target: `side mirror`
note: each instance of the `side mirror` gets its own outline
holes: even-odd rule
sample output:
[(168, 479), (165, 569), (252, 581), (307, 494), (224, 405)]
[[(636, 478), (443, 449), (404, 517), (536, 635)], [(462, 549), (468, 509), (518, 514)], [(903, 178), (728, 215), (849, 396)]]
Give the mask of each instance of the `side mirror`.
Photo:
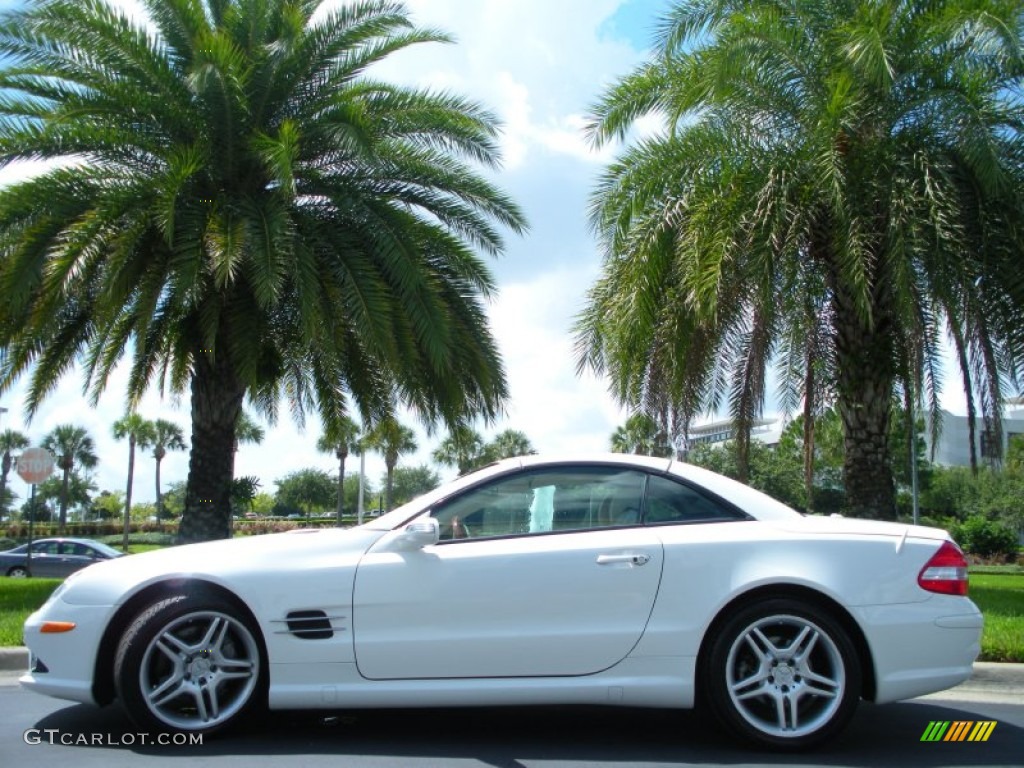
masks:
[(396, 548), (403, 550), (414, 550), (437, 544), (440, 539), (440, 528), (438, 520), (431, 516), (415, 521), (406, 526), (394, 541)]

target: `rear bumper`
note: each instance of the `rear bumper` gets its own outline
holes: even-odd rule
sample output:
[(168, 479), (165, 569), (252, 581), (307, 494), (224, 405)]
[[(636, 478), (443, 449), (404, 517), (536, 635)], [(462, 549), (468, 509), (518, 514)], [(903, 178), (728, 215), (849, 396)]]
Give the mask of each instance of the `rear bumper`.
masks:
[(860, 608), (856, 611), (862, 627), (866, 628), (867, 641), (875, 664), (876, 692), (874, 702), (885, 703), (937, 692), (959, 684), (971, 676), (974, 662), (979, 653), (983, 621), (982, 614), (968, 598), (937, 596), (921, 603)]

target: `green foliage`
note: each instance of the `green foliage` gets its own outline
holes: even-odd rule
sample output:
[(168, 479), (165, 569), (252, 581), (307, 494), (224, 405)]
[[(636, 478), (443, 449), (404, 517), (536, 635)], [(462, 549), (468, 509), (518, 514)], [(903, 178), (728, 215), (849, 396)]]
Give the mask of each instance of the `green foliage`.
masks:
[[(800, 456), (790, 451), (773, 449), (757, 441), (752, 441), (750, 446), (748, 484), (757, 489), (799, 510), (807, 509), (806, 499), (802, 479), (803, 475)], [(694, 447), (687, 456), (689, 462), (735, 479), (740, 478), (737, 454), (732, 445), (727, 443), (714, 446), (703, 444)]]
[(323, 470), (312, 468), (306, 468), (291, 473), (276, 481), (278, 488), (275, 498), (278, 505), (275, 509), (275, 514), (282, 514), (281, 510), (290, 510), (286, 514), (296, 511), (305, 514), (329, 512), (333, 510), (336, 502), (336, 480)]
[(275, 498), (272, 494), (264, 492), (258, 492), (254, 498), (251, 505), (251, 512), (257, 516), (263, 517), (271, 515), (275, 502)]
[[(396, 467), (393, 476), (393, 501), (395, 506), (399, 506), (437, 487), (441, 483), (438, 473), (428, 466), (424, 465), (413, 467)], [(382, 484), (386, 484), (386, 476), (382, 480)]]
[(6, 485), (17, 454), (23, 449), (29, 447), (29, 440), (23, 433), (8, 429), (0, 433), (0, 452), (3, 456), (0, 460), (0, 520), (12, 508), (15, 495)]
[(167, 490), (162, 494), (163, 510), (162, 518), (171, 519), (179, 518), (183, 514), (186, 488), (185, 482), (177, 481), (169, 485)]
[(1005, 525), (977, 516), (973, 516), (956, 526), (950, 532), (965, 552), (982, 557), (1004, 557), (1009, 562), (1015, 562), (1019, 546), (1017, 533)]
[(666, 430), (658, 424), (656, 420), (646, 413), (636, 412), (627, 418), (625, 424), (617, 427), (609, 440), (612, 452), (667, 457), (673, 455), (673, 449), (669, 442)]
[(1018, 529), (1024, 527), (1024, 473), (1012, 471), (1008, 468), (999, 469), (984, 467), (973, 473), (966, 467), (936, 467), (933, 471), (929, 486), (924, 489), (921, 498), (921, 507), (930, 514), (963, 520), (972, 516), (998, 520), (1009, 527)]
[(470, 472), (484, 463), (484, 442), (482, 436), (474, 429), (464, 424), (460, 424), (450, 430), (448, 434), (433, 452), (432, 456), (434, 461), (442, 465), (456, 467), (460, 476)]
[(155, 503), (144, 502), (132, 505), (131, 514), (131, 520), (139, 522), (143, 522), (148, 521), (157, 517), (157, 508)]
[(54, 475), (38, 485), (36, 491), (37, 501), (48, 505), (52, 502), (59, 505), (70, 513), (83, 513), (91, 508), (92, 500), (92, 494), (98, 490), (97, 486), (90, 476), (72, 470), (66, 476), (66, 483), (63, 475)]
[(260, 486), (259, 478), (255, 476), (244, 476), (233, 479), (231, 493), (233, 506), (236, 513), (241, 512), (243, 513), (251, 510)]
[(124, 492), (120, 491), (110, 491), (104, 490), (92, 500), (91, 515), (102, 520), (120, 519), (123, 515), (125, 501)]
[(624, 405), (655, 415), (669, 434), (683, 433), (699, 412), (728, 410), (737, 428), (739, 475), (745, 477), (751, 427), (764, 406), (770, 369), (781, 374), (780, 396), (787, 411), (838, 403), (847, 439), (843, 475), (849, 505), (873, 516), (893, 514), (896, 488), (887, 451), (892, 396), (904, 393), (937, 413), (947, 329), (956, 349), (957, 377), (976, 412), (997, 421), (1006, 383), (1014, 383), (1024, 361), (1024, 283), (1019, 266), (1024, 243), (1024, 168), (1019, 104), (1024, 26), (1019, 0), (949, 1), (914, 3), (697, 0), (675, 3), (662, 20), (651, 56), (604, 93), (592, 110), (588, 131), (595, 146), (629, 138), (638, 118), (658, 112), (668, 130), (632, 141), (602, 173), (591, 199), (590, 219), (603, 251), (603, 268), (576, 323), (578, 367), (610, 376), (613, 393)]
[(460, 476), (468, 473), (502, 459), (533, 454), (537, 453), (526, 434), (520, 430), (507, 429), (499, 433), (491, 440), (486, 442), (479, 432), (463, 424), (453, 428), (432, 454), (434, 461), (442, 465), (456, 467)]
[(27, 410), (33, 414), (73, 363), (82, 361), (88, 395), (97, 400), (128, 353), (128, 407), (134, 407), (152, 384), (192, 396), (194, 464), (204, 470), (190, 474), (181, 536), (194, 539), (227, 535), (232, 457), (242, 403), (249, 402), (271, 422), (285, 400), (298, 421), (313, 410), (329, 425), (351, 411), (376, 424), (406, 405), (429, 422), (498, 417), (507, 399), (507, 382), (484, 309), (496, 286), (483, 257), (504, 250), (503, 230), (524, 231), (520, 208), (482, 172), (499, 164), (498, 122), (484, 107), (446, 91), (389, 84), (368, 76), (368, 67), (418, 44), (449, 42), (444, 33), (414, 27), (404, 6), (376, 0), (339, 4), (287, 0), (143, 3), (134, 16), (108, 12), (106, 4), (50, 0), (16, 5), (0, 15), (0, 46), (9, 56), (0, 77), (0, 166), (24, 160), (46, 161), (42, 173), (0, 188), (0, 348), (0, 393), (27, 376)]

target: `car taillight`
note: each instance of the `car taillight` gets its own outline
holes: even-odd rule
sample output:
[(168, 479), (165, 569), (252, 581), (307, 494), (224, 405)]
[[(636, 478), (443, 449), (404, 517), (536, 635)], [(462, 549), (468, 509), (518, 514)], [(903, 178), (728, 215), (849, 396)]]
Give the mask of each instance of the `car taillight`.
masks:
[(924, 589), (931, 592), (954, 595), (966, 595), (968, 590), (968, 563), (963, 553), (954, 542), (946, 540), (939, 548), (922, 569), (918, 577), (918, 583)]

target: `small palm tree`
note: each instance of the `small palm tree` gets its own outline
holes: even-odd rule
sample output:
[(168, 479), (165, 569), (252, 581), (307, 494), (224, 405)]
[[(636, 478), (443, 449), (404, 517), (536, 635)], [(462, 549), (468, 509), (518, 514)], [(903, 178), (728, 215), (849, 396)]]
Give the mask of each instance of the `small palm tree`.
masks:
[(3, 453), (2, 462), (0, 469), (0, 509), (5, 502), (7, 478), (14, 460), (13, 452), (29, 447), (29, 439), (19, 431), (9, 429), (0, 434), (0, 449)]
[(392, 503), (393, 481), (393, 473), (399, 457), (403, 454), (411, 453), (418, 448), (413, 431), (392, 418), (381, 420), (370, 432), (365, 439), (365, 446), (379, 452), (384, 456), (386, 471), (386, 487), (385, 504), (387, 511), (391, 511)]
[(153, 423), (136, 413), (128, 413), (114, 424), (112, 430), (115, 439), (128, 439), (129, 451), (123, 537), (123, 551), (128, 551), (135, 456), (136, 447), (147, 448), (152, 444), (155, 435)]
[(62, 472), (59, 515), (59, 529), (62, 534), (66, 526), (69, 497), (69, 489), (72, 471), (77, 467), (88, 469), (97, 466), (98, 460), (94, 442), (86, 429), (72, 424), (56, 426), (44, 439), (42, 444), (55, 458), (55, 463)]
[(153, 422), (154, 432), (152, 444), (153, 450), (152, 454), (156, 464), (155, 470), (156, 510), (158, 519), (162, 519), (164, 515), (161, 485), (161, 463), (169, 450), (184, 450), (186, 445), (181, 427), (174, 423), (163, 419), (158, 419)]
[(671, 451), (657, 422), (647, 414), (639, 412), (631, 415), (623, 425), (618, 427), (611, 437), (611, 447), (614, 452), (656, 456), (669, 456)]
[(507, 458), (536, 454), (537, 452), (524, 432), (512, 429), (507, 429), (495, 436), (486, 447), (484, 452), (489, 462)]
[(336, 512), (337, 516), (337, 525), (341, 527), (344, 508), (344, 496), (345, 462), (350, 453), (357, 453), (361, 450), (359, 444), (360, 425), (348, 417), (342, 417), (336, 424), (326, 426), (324, 433), (318, 441), (317, 446), (319, 451), (332, 454), (338, 459), (339, 465), (337, 500)]
[(443, 465), (457, 467), (460, 475), (466, 474), (479, 464), (484, 448), (484, 442), (482, 437), (477, 431), (466, 425), (457, 425), (434, 451), (432, 455), (435, 461)]

